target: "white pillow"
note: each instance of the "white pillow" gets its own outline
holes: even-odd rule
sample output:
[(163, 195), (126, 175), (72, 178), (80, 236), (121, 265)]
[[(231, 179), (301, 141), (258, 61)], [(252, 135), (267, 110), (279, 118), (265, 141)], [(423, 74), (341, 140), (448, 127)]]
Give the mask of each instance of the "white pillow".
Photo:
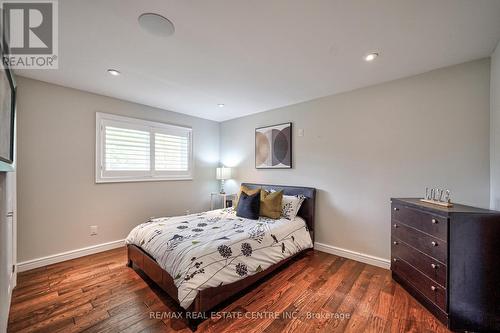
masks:
[(282, 205), (282, 211), (281, 215), (285, 218), (290, 220), (294, 220), (297, 215), (300, 208), (306, 197), (302, 195), (291, 196), (285, 195), (283, 196)]

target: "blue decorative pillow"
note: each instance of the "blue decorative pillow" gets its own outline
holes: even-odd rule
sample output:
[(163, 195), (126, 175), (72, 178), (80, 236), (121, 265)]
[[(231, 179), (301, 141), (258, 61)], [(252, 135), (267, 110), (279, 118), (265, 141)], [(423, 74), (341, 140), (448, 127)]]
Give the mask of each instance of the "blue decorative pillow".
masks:
[(248, 195), (244, 192), (241, 192), (239, 199), (237, 208), (236, 215), (240, 217), (255, 220), (259, 219), (260, 203), (260, 191), (252, 195)]

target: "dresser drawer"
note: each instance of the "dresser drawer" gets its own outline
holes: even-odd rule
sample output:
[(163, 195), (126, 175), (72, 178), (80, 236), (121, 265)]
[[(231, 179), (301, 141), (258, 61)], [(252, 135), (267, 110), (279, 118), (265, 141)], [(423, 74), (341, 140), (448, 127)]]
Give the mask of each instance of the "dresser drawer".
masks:
[(392, 219), (413, 227), (442, 240), (447, 241), (447, 229), (448, 219), (444, 217), (420, 211), (397, 203), (392, 203)]
[(446, 288), (447, 267), (433, 258), (423, 254), (407, 244), (396, 238), (392, 238), (391, 253), (392, 257), (396, 257), (404, 260), (440, 285)]
[(444, 264), (447, 262), (447, 243), (441, 240), (434, 237), (428, 235), (406, 225), (399, 222), (393, 220), (392, 229), (392, 237), (396, 238), (410, 245), (420, 251), (434, 258)]
[(405, 280), (424, 296), (444, 311), (446, 311), (446, 289), (438, 285), (433, 281), (409, 264), (399, 258), (392, 258), (391, 266), (391, 270), (401, 278)]

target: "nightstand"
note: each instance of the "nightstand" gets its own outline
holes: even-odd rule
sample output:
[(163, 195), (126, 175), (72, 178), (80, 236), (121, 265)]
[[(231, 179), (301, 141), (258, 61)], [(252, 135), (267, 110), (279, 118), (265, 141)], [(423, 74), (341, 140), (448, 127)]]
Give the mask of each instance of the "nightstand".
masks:
[(217, 200), (222, 200), (223, 206), (223, 208), (226, 208), (226, 202), (229, 200), (233, 200), (236, 198), (236, 194), (233, 194), (223, 193), (214, 192), (210, 194), (211, 196), (211, 210), (214, 210), (214, 201)]

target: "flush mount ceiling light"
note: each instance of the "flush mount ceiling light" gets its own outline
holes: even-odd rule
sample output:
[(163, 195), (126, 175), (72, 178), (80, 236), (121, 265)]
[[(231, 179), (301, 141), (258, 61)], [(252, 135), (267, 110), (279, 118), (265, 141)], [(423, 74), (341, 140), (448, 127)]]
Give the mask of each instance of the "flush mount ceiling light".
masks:
[(366, 60), (364, 61), (370, 62), (372, 61), (379, 56), (379, 53), (375, 52), (374, 52), (367, 54), (364, 59)]
[(173, 23), (168, 19), (161, 15), (153, 13), (145, 13), (140, 15), (138, 19), (139, 25), (146, 31), (156, 36), (167, 37), (171, 35), (175, 32), (175, 28)]
[(218, 104), (218, 107), (221, 108), (225, 107), (225, 104)]
[(120, 71), (113, 69), (108, 69), (107, 71), (110, 75), (114, 76), (118, 76), (122, 73)]

